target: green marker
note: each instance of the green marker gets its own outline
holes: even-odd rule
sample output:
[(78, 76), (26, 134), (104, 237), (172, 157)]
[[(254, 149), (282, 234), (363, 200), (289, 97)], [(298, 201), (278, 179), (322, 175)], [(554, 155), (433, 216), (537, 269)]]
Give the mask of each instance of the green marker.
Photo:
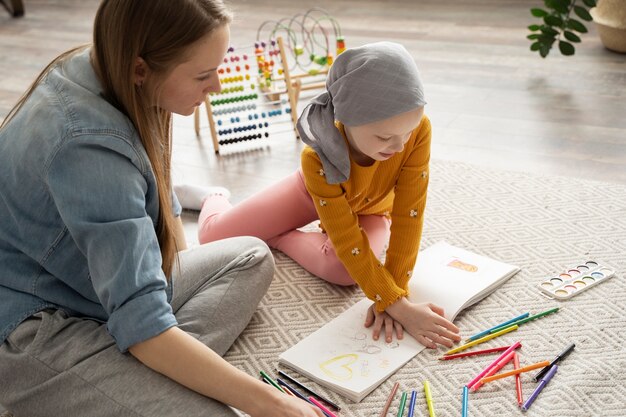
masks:
[(261, 377), (271, 385), (273, 386), (282, 392), (286, 394), (286, 393), (282, 387), (267, 374), (263, 371), (261, 369), (260, 373)]
[(399, 407), (397, 417), (402, 417), (404, 413), (404, 410), (407, 398), (407, 393), (405, 392), (403, 392), (401, 396), (400, 404)]
[(556, 307), (549, 310), (533, 315), (528, 317), (502, 326), (491, 330), (490, 333), (494, 333), (496, 332), (515, 325), (520, 325), (525, 323), (542, 317), (553, 313), (558, 311), (560, 307)]

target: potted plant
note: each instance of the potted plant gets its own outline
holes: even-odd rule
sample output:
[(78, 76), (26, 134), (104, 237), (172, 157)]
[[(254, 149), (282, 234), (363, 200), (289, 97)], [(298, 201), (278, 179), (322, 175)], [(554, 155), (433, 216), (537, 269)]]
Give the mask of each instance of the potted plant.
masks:
[(595, 21), (603, 44), (609, 49), (618, 52), (626, 53), (626, 0), (599, 0), (596, 6), (596, 0), (544, 0), (545, 8), (533, 8), (529, 11), (534, 16), (543, 20), (540, 24), (533, 24), (527, 27), (532, 33), (526, 37), (533, 42), (530, 47), (531, 51), (537, 51), (543, 59), (548, 55), (555, 43), (563, 55), (569, 56), (575, 53), (575, 43), (581, 42), (580, 34), (587, 33), (587, 29), (584, 22)]

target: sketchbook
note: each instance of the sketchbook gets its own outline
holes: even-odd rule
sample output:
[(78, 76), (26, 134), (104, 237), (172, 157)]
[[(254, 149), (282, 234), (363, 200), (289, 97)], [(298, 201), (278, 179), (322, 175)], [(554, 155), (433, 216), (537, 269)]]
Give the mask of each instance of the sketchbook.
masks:
[[(407, 333), (402, 341), (395, 340), (387, 344), (382, 336), (377, 342), (371, 338), (371, 330), (363, 327), (367, 309), (373, 303), (366, 298), (358, 302), (321, 328), (305, 338), (279, 356), (279, 363), (309, 378), (323, 386), (355, 402), (359, 402), (392, 374), (425, 348)], [(440, 242), (420, 252), (409, 286), (409, 299), (415, 303), (430, 302), (443, 308), (447, 319), (452, 320), (464, 309), (478, 302), (519, 271), (518, 267), (453, 246), (444, 242)]]

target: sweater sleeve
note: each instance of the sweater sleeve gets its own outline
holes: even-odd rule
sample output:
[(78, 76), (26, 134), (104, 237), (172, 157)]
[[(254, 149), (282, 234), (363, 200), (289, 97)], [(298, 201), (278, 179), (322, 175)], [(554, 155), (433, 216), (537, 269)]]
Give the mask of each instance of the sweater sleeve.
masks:
[(417, 129), (414, 146), (401, 169), (395, 187), (395, 196), (391, 215), (392, 219), (390, 243), (386, 255), (385, 267), (394, 278), (397, 285), (408, 292), (408, 283), (412, 275), (412, 270), (415, 264), (420, 244), (429, 178), (429, 168), (431, 133), (431, 123), (425, 116)]
[(302, 168), (306, 187), (313, 200), (320, 219), (333, 245), (337, 256), (345, 267), (354, 281), (358, 284), (368, 298), (375, 302), (378, 311), (382, 311), (401, 297), (407, 295), (407, 291), (397, 285), (393, 277), (379, 261), (371, 249), (366, 235), (360, 228), (357, 215), (352, 210), (349, 204), (344, 191), (340, 184), (327, 184), (320, 159), (312, 149), (307, 147), (302, 154)]

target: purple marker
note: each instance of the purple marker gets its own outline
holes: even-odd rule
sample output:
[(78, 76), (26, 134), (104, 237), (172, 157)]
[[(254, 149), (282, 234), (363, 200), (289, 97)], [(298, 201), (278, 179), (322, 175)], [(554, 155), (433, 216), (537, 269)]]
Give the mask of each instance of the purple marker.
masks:
[(522, 411), (527, 411), (540, 393), (556, 373), (559, 365), (553, 365), (543, 378), (539, 381), (538, 385), (533, 392), (527, 399), (521, 407)]

